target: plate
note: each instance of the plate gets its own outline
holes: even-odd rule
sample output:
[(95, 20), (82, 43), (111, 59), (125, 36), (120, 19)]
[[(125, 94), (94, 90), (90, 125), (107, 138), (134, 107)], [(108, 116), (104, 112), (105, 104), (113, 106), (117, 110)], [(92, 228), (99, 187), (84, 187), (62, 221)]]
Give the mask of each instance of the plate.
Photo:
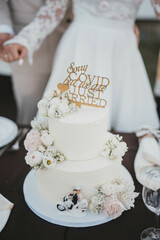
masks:
[[(78, 217), (70, 217), (63, 215), (62, 216), (58, 210), (57, 211), (56, 205), (52, 203), (43, 197), (43, 195), (39, 192), (36, 180), (36, 177), (35, 170), (31, 170), (26, 177), (24, 183), (23, 187), (24, 197), (27, 204), (32, 211), (41, 218), (51, 223), (56, 224), (63, 226), (70, 227), (89, 227), (98, 225), (109, 222), (110, 221), (114, 219), (110, 218), (109, 218), (103, 215), (104, 214), (95, 215), (88, 211), (87, 212), (86, 216), (82, 217), (84, 218)], [(123, 170), (122, 173), (124, 178), (130, 181), (132, 180), (133, 181), (131, 176), (127, 169), (126, 168), (122, 166)]]
[(18, 128), (16, 124), (11, 120), (4, 117), (1, 117), (0, 115), (0, 147), (2, 147), (8, 144), (12, 141), (14, 140), (18, 133)]

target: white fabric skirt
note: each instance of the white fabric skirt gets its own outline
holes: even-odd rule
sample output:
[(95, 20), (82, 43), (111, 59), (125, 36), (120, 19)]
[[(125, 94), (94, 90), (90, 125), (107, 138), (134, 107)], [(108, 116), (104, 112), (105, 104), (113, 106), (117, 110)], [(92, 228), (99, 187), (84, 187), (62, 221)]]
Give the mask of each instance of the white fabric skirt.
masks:
[(159, 121), (156, 109), (156, 105), (153, 96), (149, 81), (142, 58), (138, 49), (135, 35), (134, 34), (132, 25), (115, 27), (116, 24), (113, 26), (93, 24), (85, 24), (75, 21), (70, 26), (63, 36), (57, 49), (53, 64), (53, 70), (47, 86), (45, 92), (56, 88), (57, 84), (64, 81), (67, 76), (67, 69), (72, 61), (76, 63), (74, 64), (79, 66), (88, 64), (87, 74), (108, 77), (110, 81), (110, 84), (106, 91), (108, 106), (107, 104), (108, 116), (108, 129), (114, 128), (116, 131), (129, 132), (136, 131), (141, 125), (148, 124), (155, 128), (159, 128)]

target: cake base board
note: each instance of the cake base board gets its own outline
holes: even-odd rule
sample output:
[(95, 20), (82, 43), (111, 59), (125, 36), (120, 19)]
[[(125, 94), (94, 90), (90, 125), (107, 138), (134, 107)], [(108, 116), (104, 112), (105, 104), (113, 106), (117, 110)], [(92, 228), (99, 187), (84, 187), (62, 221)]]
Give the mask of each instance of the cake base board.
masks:
[[(30, 209), (37, 215), (41, 218), (51, 223), (63, 226), (70, 227), (89, 227), (99, 225), (111, 221), (112, 219), (107, 217), (102, 214), (98, 215), (95, 215), (88, 211), (86, 212), (86, 216), (82, 217), (71, 217), (63, 215), (56, 207), (55, 205), (43, 197), (43, 196), (38, 189), (35, 172), (34, 170), (31, 170), (27, 175), (25, 179), (23, 187), (24, 197), (27, 204)], [(123, 177), (131, 180), (132, 179), (130, 174), (126, 168), (122, 166), (123, 172), (122, 170)]]

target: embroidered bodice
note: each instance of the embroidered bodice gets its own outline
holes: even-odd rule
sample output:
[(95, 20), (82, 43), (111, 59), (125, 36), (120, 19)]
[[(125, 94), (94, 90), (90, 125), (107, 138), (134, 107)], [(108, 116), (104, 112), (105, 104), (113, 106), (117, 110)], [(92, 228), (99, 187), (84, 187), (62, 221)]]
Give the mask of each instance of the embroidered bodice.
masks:
[[(32, 59), (32, 54), (38, 49), (43, 41), (59, 24), (64, 17), (69, 1), (70, 0), (46, 0), (46, 3), (40, 9), (36, 15), (33, 21), (28, 25), (16, 36), (12, 39), (6, 42), (6, 44), (18, 43), (27, 47), (28, 51), (28, 56), (31, 63)], [(119, 21), (130, 20), (134, 21), (136, 17), (137, 12), (140, 5), (143, 0), (73, 0), (73, 9), (74, 19), (81, 21), (84, 17), (86, 21), (91, 15), (91, 19), (96, 19), (94, 20), (99, 21), (99, 19)], [(156, 12), (160, 12), (160, 0), (151, 0)]]
[(137, 11), (139, 7), (142, 0), (87, 0), (89, 1), (83, 0), (74, 0), (74, 4), (75, 14), (79, 14), (77, 13), (81, 11), (81, 13), (85, 14), (85, 12), (88, 14), (90, 14), (96, 17), (109, 19), (116, 20), (135, 19)]

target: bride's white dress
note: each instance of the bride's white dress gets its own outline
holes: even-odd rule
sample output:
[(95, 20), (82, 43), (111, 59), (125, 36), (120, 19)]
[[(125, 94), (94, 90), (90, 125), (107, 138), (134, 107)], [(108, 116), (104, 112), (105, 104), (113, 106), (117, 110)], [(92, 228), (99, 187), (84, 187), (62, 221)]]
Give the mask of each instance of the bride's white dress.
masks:
[[(159, 128), (159, 119), (156, 111), (156, 107), (149, 81), (141, 55), (137, 46), (136, 38), (133, 30), (133, 26), (137, 12), (142, 0), (73, 0), (73, 6), (74, 20), (63, 36), (58, 47), (53, 63), (53, 69), (45, 91), (51, 90), (55, 88), (58, 82), (63, 82), (67, 75), (66, 71), (71, 62), (75, 62), (76, 65), (80, 65), (88, 64), (87, 72), (96, 75), (105, 76), (110, 79), (110, 85), (107, 90), (107, 99), (108, 103), (107, 108), (109, 112), (109, 119), (108, 124), (109, 128), (113, 128), (118, 131), (128, 132), (135, 131), (142, 125), (147, 124), (155, 128)], [(63, 0), (63, 6), (61, 14), (63, 15), (68, 1)], [(36, 49), (36, 45), (34, 41), (34, 47), (28, 46), (30, 54)], [(25, 36), (25, 30), (19, 37)], [(51, 0), (47, 2), (56, 2), (56, 0)]]

